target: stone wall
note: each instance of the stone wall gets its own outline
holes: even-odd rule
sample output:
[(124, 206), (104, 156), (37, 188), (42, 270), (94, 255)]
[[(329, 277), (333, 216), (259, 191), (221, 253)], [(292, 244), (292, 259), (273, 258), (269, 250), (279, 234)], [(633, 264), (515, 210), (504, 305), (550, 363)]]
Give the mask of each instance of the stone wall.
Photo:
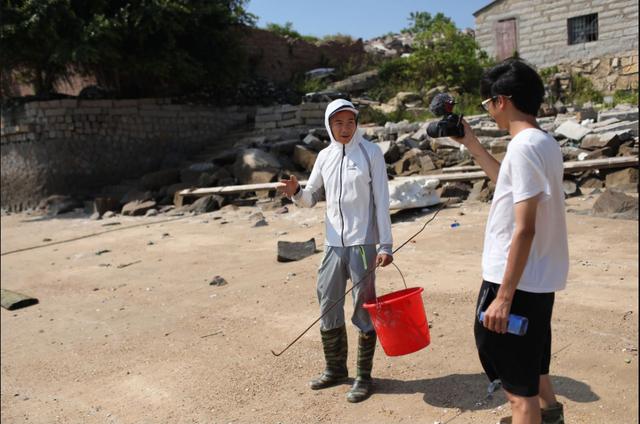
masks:
[(254, 109), (236, 107), (219, 108), (173, 104), (167, 99), (114, 100), (78, 100), (74, 99), (27, 103), (10, 109), (3, 108), (1, 123), (1, 203), (3, 208), (18, 210), (34, 206), (42, 198), (51, 194), (75, 194), (118, 182), (126, 178), (134, 178), (163, 166), (171, 166), (187, 155), (214, 144), (226, 132), (236, 126), (246, 124), (252, 117)]
[(322, 43), (318, 45), (299, 39), (284, 38), (264, 29), (253, 28), (248, 30), (243, 41), (243, 45), (248, 56), (250, 71), (254, 76), (262, 77), (275, 82), (287, 82), (294, 76), (319, 67), (336, 66), (350, 64), (357, 67), (365, 60), (365, 54), (363, 42), (359, 39), (351, 43), (345, 43), (334, 41)]
[[(597, 87), (606, 91), (634, 88), (638, 88), (638, 2), (634, 0), (603, 1), (599, 0), (562, 0), (533, 2), (526, 0), (505, 0), (497, 1), (476, 13), (476, 39), (482, 48), (491, 56), (495, 56), (497, 47), (496, 27), (500, 21), (516, 18), (516, 45), (519, 56), (540, 68), (563, 64), (567, 66), (580, 68), (592, 79)], [(593, 13), (598, 13), (598, 40), (590, 42), (568, 45), (567, 19)]]
[(279, 128), (285, 128), (297, 126), (324, 127), (324, 114), (328, 103), (303, 103), (297, 106), (289, 105), (278, 105), (274, 106), (257, 108), (255, 119), (255, 130), (267, 130)]

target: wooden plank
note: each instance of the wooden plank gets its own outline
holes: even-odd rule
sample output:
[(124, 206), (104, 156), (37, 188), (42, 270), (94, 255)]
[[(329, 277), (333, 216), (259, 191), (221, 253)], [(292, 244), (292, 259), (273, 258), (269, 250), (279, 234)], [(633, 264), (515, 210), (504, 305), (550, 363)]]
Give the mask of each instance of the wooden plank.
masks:
[[(620, 156), (622, 157), (605, 158), (579, 161), (575, 161), (565, 162), (564, 165), (565, 172), (577, 172), (592, 169), (605, 169), (621, 167), (627, 167), (639, 164), (638, 157), (632, 156)], [(482, 170), (480, 166), (458, 166), (454, 167), (444, 168), (441, 170), (443, 173), (470, 172)]]
[[(194, 196), (199, 197), (214, 194), (233, 194), (251, 191), (270, 190), (276, 190), (282, 183), (267, 183), (231, 186), (213, 187), (193, 189), (187, 189), (183, 190), (178, 193), (181, 196)], [(306, 186), (307, 180), (298, 182), (302, 186)]]

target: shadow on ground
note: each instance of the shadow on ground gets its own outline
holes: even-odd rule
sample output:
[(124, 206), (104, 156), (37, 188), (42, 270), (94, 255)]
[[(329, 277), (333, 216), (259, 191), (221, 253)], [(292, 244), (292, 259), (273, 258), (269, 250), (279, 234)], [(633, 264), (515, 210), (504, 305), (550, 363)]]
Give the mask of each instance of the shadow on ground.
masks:
[[(461, 412), (492, 409), (507, 401), (502, 390), (497, 391), (491, 398), (487, 398), (487, 389), (489, 382), (485, 374), (477, 374), (454, 374), (437, 378), (406, 381), (391, 379), (376, 379), (376, 393), (385, 394), (408, 394), (423, 393), (424, 402), (435, 407), (446, 408), (459, 408)], [(552, 376), (552, 381), (556, 394), (576, 402), (585, 403), (599, 400), (599, 396), (592, 391), (589, 385), (568, 377), (558, 376)]]

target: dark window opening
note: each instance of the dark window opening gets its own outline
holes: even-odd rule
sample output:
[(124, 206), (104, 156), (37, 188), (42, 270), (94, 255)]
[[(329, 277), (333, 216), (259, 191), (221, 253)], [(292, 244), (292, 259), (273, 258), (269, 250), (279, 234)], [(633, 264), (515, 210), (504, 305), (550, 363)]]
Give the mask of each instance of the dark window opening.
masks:
[(568, 44), (570, 45), (595, 41), (598, 39), (598, 13), (580, 16), (568, 19), (567, 23), (568, 33)]

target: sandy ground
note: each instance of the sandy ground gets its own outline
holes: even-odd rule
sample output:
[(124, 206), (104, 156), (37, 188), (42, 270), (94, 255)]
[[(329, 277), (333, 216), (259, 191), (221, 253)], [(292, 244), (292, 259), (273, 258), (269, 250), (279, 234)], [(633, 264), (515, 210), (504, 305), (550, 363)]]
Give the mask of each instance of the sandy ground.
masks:
[[(249, 215), (256, 207), (230, 209), (159, 224), (166, 216), (150, 218), (119, 217), (94, 222), (76, 213), (49, 220), (22, 214), (1, 217), (1, 252), (58, 241), (91, 233), (138, 224), (148, 224), (62, 244), (2, 256), (1, 287), (38, 297), (40, 304), (16, 311), (1, 310), (1, 423), (494, 423), (509, 413), (502, 391), (485, 400), (487, 382), (477, 358), (472, 331), (475, 299), (480, 282), (480, 256), (488, 204), (467, 204), (443, 210), (419, 237), (395, 255), (409, 286), (421, 286), (431, 330), (432, 343), (416, 354), (388, 358), (378, 345), (374, 366), (376, 392), (368, 401), (353, 405), (345, 401), (348, 384), (317, 392), (307, 389), (307, 382), (324, 367), (317, 325), (281, 357), (275, 358), (269, 351), (282, 349), (316, 318), (315, 275), (322, 253), (293, 263), (276, 263), (276, 240), (303, 241), (313, 236), (323, 248), (323, 207), (305, 211), (291, 206), (288, 215), (265, 211), (269, 226), (253, 228)], [(571, 259), (568, 288), (556, 296), (552, 374), (568, 423), (636, 423), (638, 414), (638, 221), (609, 220), (570, 213), (568, 217)], [(430, 213), (394, 216), (393, 235), (398, 244), (416, 232)], [(378, 294), (384, 294), (403, 288), (398, 272), (391, 266), (378, 273)], [(356, 330), (350, 325), (350, 368), (355, 373)], [(586, 210), (594, 199), (571, 199), (569, 208)], [(229, 283), (219, 288), (208, 284), (214, 275), (222, 275)], [(455, 219), (461, 226), (450, 228)]]

